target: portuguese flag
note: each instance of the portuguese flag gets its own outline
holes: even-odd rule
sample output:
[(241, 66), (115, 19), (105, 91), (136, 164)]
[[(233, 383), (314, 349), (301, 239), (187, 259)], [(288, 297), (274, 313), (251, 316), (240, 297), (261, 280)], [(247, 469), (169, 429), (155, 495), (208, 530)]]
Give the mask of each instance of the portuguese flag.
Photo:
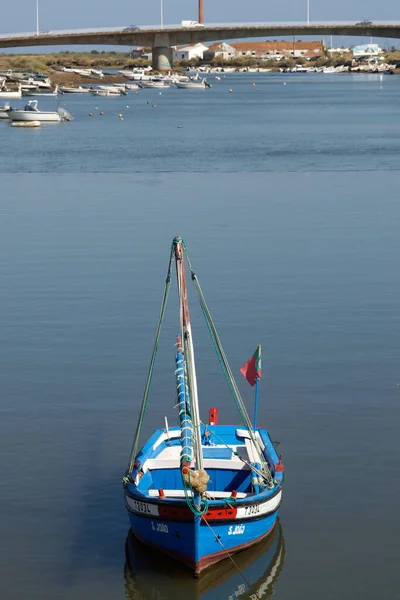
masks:
[(259, 345), (254, 353), (251, 357), (240, 369), (240, 371), (247, 380), (251, 386), (254, 386), (256, 382), (256, 377), (261, 378), (261, 345)]

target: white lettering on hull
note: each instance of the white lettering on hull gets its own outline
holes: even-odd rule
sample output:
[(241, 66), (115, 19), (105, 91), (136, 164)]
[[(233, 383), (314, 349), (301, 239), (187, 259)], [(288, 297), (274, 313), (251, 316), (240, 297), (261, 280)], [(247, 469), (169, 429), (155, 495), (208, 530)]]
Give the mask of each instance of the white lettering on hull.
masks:
[(158, 532), (163, 533), (167, 533), (169, 532), (167, 524), (151, 521), (151, 524), (152, 530)]
[(277, 509), (280, 503), (282, 495), (282, 490), (278, 494), (271, 499), (266, 501), (262, 503), (241, 507), (239, 506), (237, 510), (236, 519), (248, 519), (257, 516), (261, 516), (268, 513), (272, 512)]
[(234, 526), (230, 526), (228, 530), (228, 535), (234, 535), (243, 534), (245, 531), (245, 525), (238, 525)]

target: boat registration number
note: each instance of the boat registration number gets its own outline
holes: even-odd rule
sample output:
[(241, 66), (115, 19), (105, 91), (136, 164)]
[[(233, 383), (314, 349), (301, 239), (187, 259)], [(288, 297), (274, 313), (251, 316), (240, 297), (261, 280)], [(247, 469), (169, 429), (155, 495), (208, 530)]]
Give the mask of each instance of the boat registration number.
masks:
[(152, 530), (155, 531), (163, 533), (168, 533), (168, 525), (161, 523), (156, 523), (152, 521), (151, 522)]
[(228, 530), (228, 535), (234, 535), (243, 534), (245, 531), (245, 525), (238, 525), (234, 526), (230, 526)]
[(248, 515), (258, 514), (260, 511), (260, 505), (258, 504), (259, 505), (254, 505), (246, 506), (245, 509), (245, 513), (246, 517)]
[(134, 500), (133, 502), (134, 506), (134, 509), (139, 512), (150, 514), (151, 512), (147, 503), (142, 502)]

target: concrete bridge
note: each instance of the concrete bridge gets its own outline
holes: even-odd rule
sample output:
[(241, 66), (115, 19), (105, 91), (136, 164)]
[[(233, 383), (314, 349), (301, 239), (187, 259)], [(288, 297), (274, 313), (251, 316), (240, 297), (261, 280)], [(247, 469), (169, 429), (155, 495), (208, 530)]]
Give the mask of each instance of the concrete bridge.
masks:
[(13, 48), (20, 47), (86, 45), (98, 46), (102, 45), (141, 46), (148, 46), (153, 48), (153, 67), (159, 70), (170, 69), (172, 61), (172, 53), (171, 46), (200, 42), (206, 42), (250, 38), (281, 38), (287, 36), (303, 37), (308, 36), (318, 37), (331, 35), (336, 36), (365, 36), (377, 38), (400, 38), (400, 22), (360, 22), (330, 22), (328, 23), (258, 23), (236, 24), (210, 24), (189, 28), (184, 28), (179, 25), (172, 25), (161, 28), (157, 26), (145, 26), (133, 31), (128, 27), (85, 30), (61, 31), (18, 34), (0, 35), (0, 48)]

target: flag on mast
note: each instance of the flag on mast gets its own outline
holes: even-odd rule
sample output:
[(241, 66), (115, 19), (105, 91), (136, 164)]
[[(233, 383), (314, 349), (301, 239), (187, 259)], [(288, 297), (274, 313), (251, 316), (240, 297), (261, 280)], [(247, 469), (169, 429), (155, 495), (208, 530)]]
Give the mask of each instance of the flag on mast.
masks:
[(251, 386), (255, 386), (257, 378), (261, 379), (261, 345), (259, 345), (254, 353), (251, 357), (240, 369), (240, 371), (247, 380)]

